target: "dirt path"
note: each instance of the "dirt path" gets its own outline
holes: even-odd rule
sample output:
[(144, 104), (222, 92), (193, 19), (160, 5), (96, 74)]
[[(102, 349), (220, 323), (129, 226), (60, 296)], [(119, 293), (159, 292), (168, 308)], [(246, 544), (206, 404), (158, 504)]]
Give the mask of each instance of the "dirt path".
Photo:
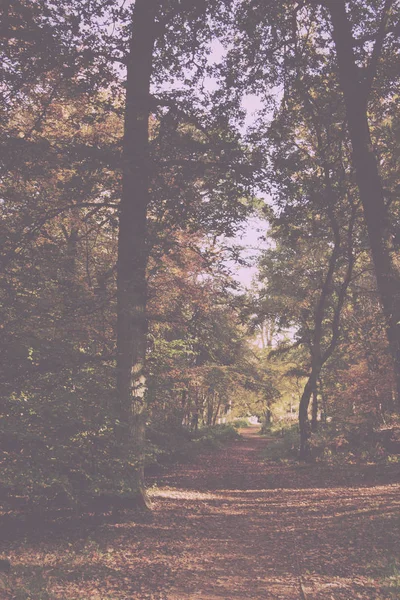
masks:
[(267, 464), (259, 456), (267, 442), (253, 429), (244, 432), (245, 440), (230, 445), (220, 452), (199, 457), (194, 464), (176, 466), (162, 476), (151, 490), (155, 514), (145, 522), (131, 521), (106, 524), (84, 536), (34, 541), (10, 545), (7, 552), (18, 569), (14, 585), (18, 587), (32, 573), (39, 577), (46, 595), (15, 596), (15, 598), (65, 599), (214, 600), (229, 599), (302, 600), (380, 600), (399, 597), (391, 586), (396, 576), (394, 561), (400, 557), (399, 529), (400, 485), (375, 479), (356, 481), (352, 474), (307, 467)]

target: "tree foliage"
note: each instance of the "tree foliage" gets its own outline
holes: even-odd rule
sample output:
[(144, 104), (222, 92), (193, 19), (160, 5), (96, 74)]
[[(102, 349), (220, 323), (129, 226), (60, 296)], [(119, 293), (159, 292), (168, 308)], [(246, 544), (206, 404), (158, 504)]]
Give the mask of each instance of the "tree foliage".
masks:
[[(267, 420), (291, 414), (299, 401), (302, 455), (311, 450), (309, 405), (313, 405), (311, 423), (350, 418), (362, 413), (378, 425), (395, 409), (399, 371), (399, 231), (398, 6), (389, 0), (302, 2), (136, 0), (130, 4), (101, 0), (34, 2), (15, 0), (5, 3), (0, 33), (2, 44), (1, 172), (0, 231), (2, 245), (0, 289), (2, 409), (0, 421), (4, 499), (22, 497), (36, 503), (84, 504), (100, 494), (134, 496), (142, 486), (142, 469), (152, 452), (144, 431), (188, 431), (252, 413)], [(268, 244), (258, 263), (257, 286), (243, 297), (229, 270), (236, 235), (254, 209), (265, 218)], [(261, 107), (249, 126), (245, 108), (248, 95), (258, 97)]]

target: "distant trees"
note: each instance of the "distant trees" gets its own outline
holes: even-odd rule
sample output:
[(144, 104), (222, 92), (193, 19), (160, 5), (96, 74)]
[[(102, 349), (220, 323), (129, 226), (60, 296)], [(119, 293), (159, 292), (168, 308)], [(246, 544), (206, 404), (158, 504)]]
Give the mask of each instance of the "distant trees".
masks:
[[(237, 100), (244, 91), (256, 94), (265, 103), (249, 139), (258, 146), (259, 184), (275, 201), (274, 236), (281, 221), (285, 226), (279, 233), (279, 251), (286, 254), (286, 265), (296, 258), (290, 256), (292, 239), (304, 239), (305, 252), (322, 253), (312, 246), (328, 222), (333, 234), (324, 239), (331, 251), (324, 282), (320, 281), (319, 302), (315, 299), (308, 304), (312, 319), (305, 335), (299, 323), (299, 341), (309, 345), (311, 354), (310, 379), (300, 408), (300, 428), (302, 432), (301, 454), (306, 455), (304, 443), (308, 426), (308, 403), (316, 383), (316, 375), (339, 341), (339, 317), (345, 305), (346, 288), (350, 287), (356, 260), (351, 250), (350, 229), (356, 237), (355, 248), (363, 246), (365, 238), (363, 231), (345, 207), (352, 205), (356, 214), (358, 201), (362, 206), (379, 294), (387, 325), (388, 338), (397, 377), (400, 373), (398, 362), (398, 323), (399, 277), (395, 241), (398, 218), (398, 196), (393, 187), (397, 172), (385, 149), (386, 135), (378, 125), (378, 115), (392, 119), (393, 102), (398, 92), (398, 74), (392, 68), (393, 60), (398, 60), (397, 37), (400, 13), (394, 2), (327, 2), (282, 3), (262, 2), (239, 3), (236, 8), (235, 42), (228, 53), (224, 67), (226, 97)], [(294, 272), (288, 279), (286, 291), (281, 287), (273, 293), (291, 297), (291, 287), (295, 287), (293, 295), (301, 303), (302, 295)], [(281, 308), (288, 322), (298, 314), (295, 303)], [(324, 332), (330, 319), (332, 326), (332, 336), (330, 344)], [(335, 272), (336, 267), (343, 277), (341, 289)], [(346, 275), (342, 272), (346, 261), (349, 267)], [(320, 211), (316, 219), (310, 208)], [(272, 266), (272, 273), (277, 273), (277, 266)]]

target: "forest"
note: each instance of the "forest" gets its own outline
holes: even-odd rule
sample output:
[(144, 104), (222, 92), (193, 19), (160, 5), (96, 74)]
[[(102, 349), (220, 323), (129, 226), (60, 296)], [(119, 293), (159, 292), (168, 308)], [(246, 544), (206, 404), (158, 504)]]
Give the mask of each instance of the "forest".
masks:
[[(2, 61), (0, 236), (0, 365), (0, 527), (6, 530), (0, 569), (8, 574), (0, 586), (0, 598), (47, 600), (67, 598), (176, 598), (330, 598), (321, 587), (310, 592), (299, 573), (296, 592), (237, 591), (232, 587), (213, 596), (210, 592), (176, 591), (111, 588), (105, 591), (55, 586), (42, 574), (20, 566), (11, 586), (9, 571), (21, 551), (21, 540), (33, 535), (28, 556), (40, 545), (34, 523), (86, 522), (132, 509), (146, 523), (157, 517), (157, 474), (173, 469), (189, 488), (188, 463), (201, 464), (211, 490), (219, 476), (228, 490), (262, 490), (271, 476), (278, 491), (290, 485), (289, 468), (300, 489), (325, 487), (323, 474), (334, 472), (344, 486), (377, 477), (371, 484), (390, 488), (390, 505), (399, 508), (394, 493), (400, 469), (400, 4), (393, 0), (3, 0), (0, 30)], [(400, 587), (400, 560), (393, 558), (394, 543), (386, 537), (381, 550), (391, 555), (388, 585), (332, 590), (334, 600), (396, 598)], [(244, 463), (262, 452), (256, 486)], [(230, 447), (236, 453), (239, 482), (229, 467)]]

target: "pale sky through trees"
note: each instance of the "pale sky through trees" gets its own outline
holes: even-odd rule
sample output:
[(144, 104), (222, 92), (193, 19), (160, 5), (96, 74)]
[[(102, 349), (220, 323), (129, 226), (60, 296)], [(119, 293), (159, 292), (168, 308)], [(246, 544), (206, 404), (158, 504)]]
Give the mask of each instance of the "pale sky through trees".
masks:
[[(243, 247), (242, 258), (249, 261), (253, 266), (232, 265), (232, 269), (235, 277), (242, 286), (250, 287), (253, 278), (256, 273), (257, 268), (254, 264), (262, 249), (265, 248), (265, 240), (261, 239), (265, 236), (267, 228), (267, 222), (258, 218), (253, 216), (244, 224), (242, 233), (239, 234), (232, 240), (234, 244)], [(244, 125), (241, 129), (243, 134), (254, 123), (257, 113), (263, 106), (262, 100), (254, 94), (248, 94), (243, 96), (242, 106), (246, 111), (246, 115)], [(219, 40), (215, 40), (212, 44), (212, 48), (209, 60), (210, 65), (216, 64), (222, 60), (226, 51)], [(204, 81), (204, 88), (208, 91), (212, 91), (218, 88), (218, 83), (215, 79), (209, 78)]]
[(237, 265), (233, 267), (234, 274), (236, 278), (241, 284), (247, 288), (251, 286), (252, 280), (257, 271), (257, 267), (254, 264), (262, 249), (266, 247), (265, 237), (267, 226), (267, 222), (261, 220), (256, 217), (251, 217), (247, 222), (241, 235), (236, 236), (234, 242), (243, 247), (242, 257), (250, 262), (254, 266), (243, 266)]

